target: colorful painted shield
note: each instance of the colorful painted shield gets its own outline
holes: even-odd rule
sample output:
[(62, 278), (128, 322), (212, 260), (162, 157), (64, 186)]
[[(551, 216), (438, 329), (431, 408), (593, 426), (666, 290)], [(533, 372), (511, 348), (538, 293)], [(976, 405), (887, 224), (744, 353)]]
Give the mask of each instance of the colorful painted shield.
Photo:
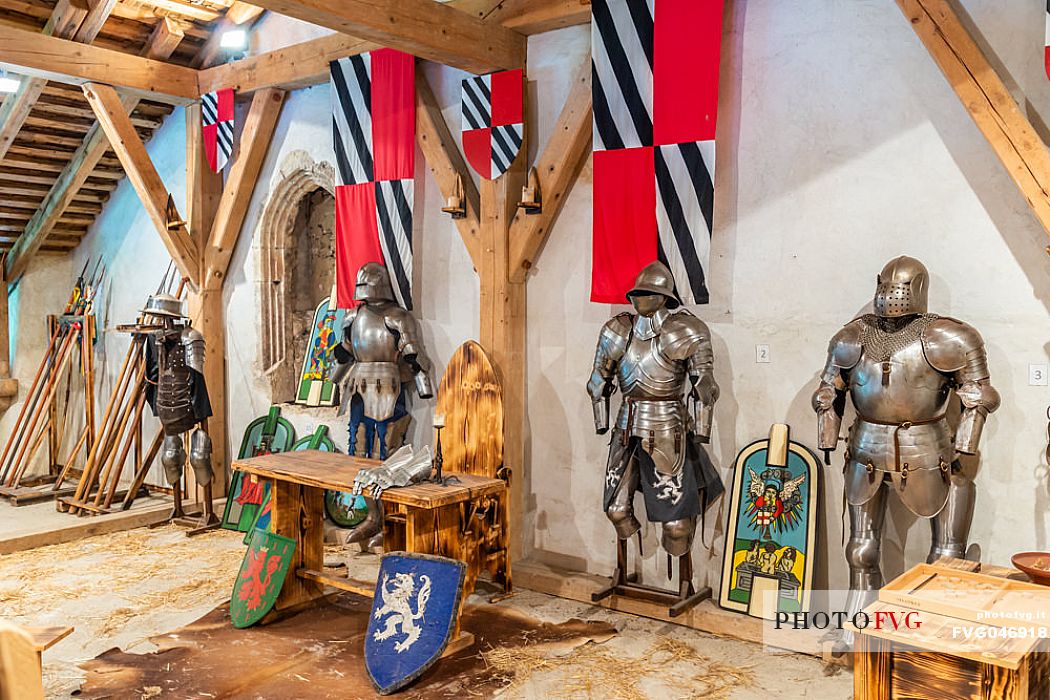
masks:
[(365, 663), (369, 675), (380, 694), (388, 694), (403, 688), (421, 675), (440, 658), (454, 632), (459, 615), (465, 571), (464, 562), (428, 555), (396, 552), (383, 556), (368, 628), (365, 638)]
[(263, 530), (255, 530), (233, 588), (230, 603), (230, 616), (235, 628), (245, 628), (261, 620), (272, 608), (289, 570), (296, 545), (295, 541)]
[(815, 456), (806, 447), (789, 440), (789, 427), (783, 424), (774, 424), (767, 439), (754, 442), (743, 449), (736, 460), (721, 580), (720, 606), (756, 617), (772, 618), (777, 612), (796, 612), (808, 610), (812, 583), (813, 559), (816, 553), (816, 522), (818, 495), (819, 468)]
[(508, 169), (517, 156), (522, 144), (524, 131), (523, 70), (517, 69), (462, 80), (462, 143), (466, 159), (482, 178), (495, 179)]
[(336, 388), (334, 383), (330, 381), (330, 369), (332, 364), (334, 347), (341, 340), (343, 321), (346, 311), (334, 308), (330, 303), (331, 297), (325, 297), (316, 308), (310, 338), (306, 349), (295, 403), (311, 406), (332, 406), (336, 400)]
[[(269, 496), (269, 483), (250, 476), (246, 480), (243, 472), (238, 471), (233, 473), (222, 520), (222, 528), (246, 533), (250, 531), (262, 505)], [(272, 406), (267, 415), (257, 418), (250, 422), (245, 431), (238, 455), (239, 460), (261, 455), (289, 451), (295, 442), (294, 428), (288, 420), (280, 417), (280, 407)]]
[(368, 512), (367, 503), (363, 496), (339, 491), (325, 490), (325, 512), (333, 523), (342, 528), (353, 528), (363, 522)]

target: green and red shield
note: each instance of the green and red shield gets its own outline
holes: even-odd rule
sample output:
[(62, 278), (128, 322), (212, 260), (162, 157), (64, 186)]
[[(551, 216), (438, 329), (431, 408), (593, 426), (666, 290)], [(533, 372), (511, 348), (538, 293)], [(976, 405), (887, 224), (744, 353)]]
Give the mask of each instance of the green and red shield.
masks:
[(230, 603), (230, 614), (234, 628), (246, 628), (257, 622), (271, 610), (280, 592), (289, 569), (296, 545), (295, 541), (257, 528), (253, 534), (233, 588)]

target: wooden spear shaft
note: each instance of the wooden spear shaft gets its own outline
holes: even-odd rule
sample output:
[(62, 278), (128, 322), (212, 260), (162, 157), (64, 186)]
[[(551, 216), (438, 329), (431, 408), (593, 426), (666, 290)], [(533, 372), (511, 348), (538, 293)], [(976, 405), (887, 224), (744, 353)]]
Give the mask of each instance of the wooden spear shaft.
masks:
[[(129, 453), (135, 441), (135, 425), (140, 422), (145, 404), (145, 392), (140, 392), (135, 413), (128, 431), (123, 448), (116, 462), (116, 467), (112, 476), (102, 508), (108, 509), (112, 505), (122, 472)], [(94, 505), (99, 505), (101, 500), (97, 495)], [(103, 489), (100, 485), (99, 493), (100, 497)]]
[(0, 481), (3, 481), (7, 474), (7, 459), (16, 437), (17, 428), (23, 424), (23, 420), (32, 400), (35, 396), (41, 384), (40, 380), (49, 361), (59, 335), (58, 329), (52, 334), (47, 349), (32, 381), (28, 392), (19, 412), (0, 459), (0, 464), (5, 465), (0, 477)]
[[(74, 500), (88, 502), (92, 488), (98, 479), (107, 475), (112, 455), (123, 431), (124, 426), (142, 384), (144, 365), (139, 358), (132, 366), (115, 405), (115, 410), (112, 416), (113, 419), (104, 435), (100, 435), (96, 443), (90, 470), (86, 468), (80, 486), (84, 488)], [(125, 403), (128, 388), (132, 390), (132, 397), (129, 402)], [(72, 507), (73, 512), (77, 512), (78, 508)]]
[(86, 424), (82, 430), (78, 439), (70, 455), (52, 488), (53, 491), (58, 491), (74, 464), (77, 455), (85, 443), (88, 436), (89, 429)]
[(84, 469), (73, 500), (79, 500), (85, 496), (84, 490), (91, 477), (90, 473), (93, 469), (103, 442), (110, 429), (110, 421), (118, 396), (122, 396), (126, 389), (126, 385), (131, 375), (130, 369), (132, 360), (136, 355), (140, 344), (134, 340), (129, 347), (125, 357), (114, 389), (107, 404), (99, 432), (94, 438), (86, 460)]
[[(106, 458), (101, 468), (98, 483), (98, 490), (94, 502), (96, 506), (101, 503), (115, 463), (115, 459), (122, 437), (125, 433), (132, 415), (138, 413), (139, 399), (142, 394), (143, 384), (144, 365), (140, 364), (140, 370), (136, 377), (136, 381), (129, 400), (122, 409), (116, 428), (113, 432)], [(90, 489), (85, 496), (85, 501), (89, 497)]]
[[(122, 510), (128, 510), (131, 506), (139, 489), (143, 484), (150, 468), (160, 449), (162, 444), (164, 435), (162, 429), (158, 429), (155, 437), (148, 450), (140, 468), (131, 484), (122, 504)], [(176, 488), (180, 487), (176, 484)]]
[[(70, 349), (74, 346), (71, 342), (75, 333), (70, 333), (66, 336), (60, 349), (56, 364), (46, 384), (40, 401), (34, 408), (27, 430), (28, 434), (32, 435), (41, 416), (52, 399), (56, 385), (56, 381), (64, 369), (66, 364), (71, 356)], [(24, 440), (21, 447), (12, 462), (12, 473), (8, 475), (7, 486), (13, 486), (17, 485), (21, 459), (29, 445)]]

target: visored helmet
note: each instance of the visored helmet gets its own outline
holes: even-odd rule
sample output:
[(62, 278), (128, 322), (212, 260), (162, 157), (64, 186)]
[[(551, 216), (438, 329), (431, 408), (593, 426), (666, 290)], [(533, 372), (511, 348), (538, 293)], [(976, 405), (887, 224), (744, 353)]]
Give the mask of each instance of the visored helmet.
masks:
[(919, 260), (906, 256), (900, 256), (888, 262), (877, 278), (877, 287), (874, 299), (874, 311), (877, 316), (891, 318), (926, 313), (928, 309), (928, 298), (929, 276), (927, 269)]
[(388, 271), (382, 264), (374, 262), (367, 262), (359, 269), (356, 280), (354, 299), (358, 301), (395, 301)]

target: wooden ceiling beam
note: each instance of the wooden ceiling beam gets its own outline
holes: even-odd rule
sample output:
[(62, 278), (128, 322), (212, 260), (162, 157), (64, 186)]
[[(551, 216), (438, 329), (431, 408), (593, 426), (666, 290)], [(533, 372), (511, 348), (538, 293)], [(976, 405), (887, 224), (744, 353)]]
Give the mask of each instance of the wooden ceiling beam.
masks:
[[(6, 259), (6, 279), (12, 283), (18, 279), (28, 266), (29, 262), (61, 219), (70, 213), (98, 213), (94, 211), (83, 211), (78, 193), (89, 178), (123, 176), (123, 172), (98, 169), (100, 164), (113, 165), (113, 159), (106, 156), (111, 146), (106, 134), (96, 123), (84, 138), (79, 147), (58, 175), (53, 185), (27, 225), (22, 239)], [(158, 25), (143, 52), (151, 59), (160, 60), (169, 56), (179, 43), (174, 40), (181, 35), (181, 27), (167, 22)], [(134, 112), (140, 100), (134, 96), (126, 95), (119, 98), (126, 115)], [(122, 166), (118, 159), (117, 165)]]
[(1050, 236), (1050, 152), (949, 3), (944, 0), (897, 0), (898, 5), (916, 33), (944, 74), (953, 89), (1021, 192), (1036, 218)]
[(0, 66), (14, 73), (79, 85), (89, 82), (97, 82), (118, 86), (127, 92), (174, 104), (185, 104), (198, 98), (197, 70), (86, 44), (51, 37), (36, 33), (0, 26)]
[(331, 61), (380, 48), (378, 44), (338, 34), (333, 34), (255, 56), (201, 70), (199, 74), (199, 87), (201, 95), (223, 88), (232, 87), (240, 94), (268, 88), (292, 89), (329, 81), (329, 65)]
[[(43, 91), (46, 81), (40, 78), (24, 77), (17, 91), (5, 98), (0, 108), (0, 159), (4, 156), (28, 118), (31, 111)], [(53, 35), (60, 38), (72, 37), (88, 12), (68, 0), (59, 0), (48, 22), (43, 31), (44, 35)]]
[(498, 24), (486, 22), (468, 13), (432, 0), (342, 0), (338, 3), (327, 0), (253, 0), (252, 4), (354, 37), (406, 52), (430, 60), (478, 74), (524, 67), (527, 41), (523, 35)]
[(131, 182), (156, 230), (183, 277), (196, 287), (199, 282), (199, 263), (197, 247), (188, 232), (184, 223), (170, 223), (166, 215), (169, 192), (155, 168), (142, 141), (128, 119), (126, 107), (114, 89), (106, 84), (86, 83), (83, 88), (90, 104), (95, 111), (100, 124)]
[(527, 36), (570, 26), (586, 24), (590, 22), (591, 14), (590, 0), (454, 0), (448, 4), (490, 22), (495, 22)]

